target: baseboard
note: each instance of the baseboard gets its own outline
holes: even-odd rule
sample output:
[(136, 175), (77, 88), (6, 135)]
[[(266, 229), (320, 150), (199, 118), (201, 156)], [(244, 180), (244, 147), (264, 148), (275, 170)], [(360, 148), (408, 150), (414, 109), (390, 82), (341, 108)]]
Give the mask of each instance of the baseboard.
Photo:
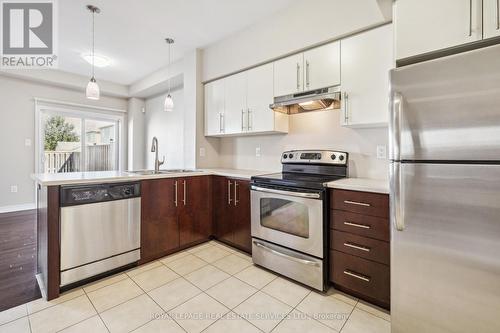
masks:
[(14, 205), (4, 206), (0, 206), (0, 213), (4, 213), (21, 211), (30, 210), (36, 209), (36, 204), (34, 203), (28, 203), (26, 204)]

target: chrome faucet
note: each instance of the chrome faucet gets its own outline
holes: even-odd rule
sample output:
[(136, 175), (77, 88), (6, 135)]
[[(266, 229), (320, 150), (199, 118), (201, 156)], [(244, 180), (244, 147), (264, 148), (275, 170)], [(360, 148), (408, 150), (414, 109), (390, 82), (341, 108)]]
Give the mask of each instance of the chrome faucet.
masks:
[(158, 158), (158, 139), (155, 137), (153, 137), (152, 141), (151, 152), (155, 152), (155, 160), (154, 165), (155, 165), (154, 169), (155, 173), (158, 173), (159, 171), (160, 166), (164, 164), (165, 162), (165, 156), (163, 156), (163, 160), (160, 162)]

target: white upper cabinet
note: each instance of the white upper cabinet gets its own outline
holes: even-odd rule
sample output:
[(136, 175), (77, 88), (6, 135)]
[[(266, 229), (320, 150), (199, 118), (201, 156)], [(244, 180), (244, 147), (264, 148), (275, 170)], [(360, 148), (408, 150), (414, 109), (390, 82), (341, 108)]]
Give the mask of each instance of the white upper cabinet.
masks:
[(223, 134), (224, 130), (223, 124), (225, 97), (225, 87), (224, 80), (218, 80), (209, 83), (205, 85), (205, 91), (204, 95), (205, 99), (205, 135), (210, 136)]
[(339, 41), (309, 50), (304, 53), (304, 70), (303, 79), (304, 91), (314, 90), (315, 89), (328, 87), (340, 84), (340, 61), (341, 57), (340, 50), (340, 42)]
[(244, 121), (246, 117), (247, 105), (247, 87), (246, 72), (242, 72), (225, 78), (225, 113), (224, 120), (225, 134), (233, 134), (242, 132), (244, 129)]
[(394, 14), (396, 46), (396, 59), (402, 59), (471, 42), (482, 40), (482, 0), (396, 0)]
[[(274, 112), (268, 106), (273, 103), (273, 63), (261, 66), (209, 83), (205, 85), (205, 124), (206, 128), (205, 135), (210, 136), (243, 135), (259, 133), (288, 133), (288, 118), (285, 114)], [(216, 106), (221, 104), (219, 100), (220, 87), (222, 87), (222, 118), (218, 113), (221, 108)]]
[(483, 37), (485, 38), (489, 38), (493, 37), (500, 36), (500, 0), (483, 0), (483, 30), (484, 28)]
[(341, 90), (343, 94), (341, 105), (341, 125), (352, 127), (374, 127), (387, 125), (388, 121), (389, 93), (389, 71), (394, 67), (393, 52), (393, 38), (392, 23), (348, 38), (341, 40), (342, 76)]
[(292, 94), (303, 91), (303, 53), (301, 53), (278, 60), (274, 62), (274, 96), (280, 96)]

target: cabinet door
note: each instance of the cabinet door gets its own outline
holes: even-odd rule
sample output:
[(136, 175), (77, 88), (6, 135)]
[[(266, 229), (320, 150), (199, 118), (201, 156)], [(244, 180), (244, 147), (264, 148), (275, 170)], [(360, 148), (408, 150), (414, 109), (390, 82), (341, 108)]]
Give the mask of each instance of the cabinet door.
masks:
[(395, 5), (396, 59), (401, 59), (421, 54), (464, 44), (482, 39), (481, 0), (396, 0)]
[(305, 91), (332, 86), (340, 84), (340, 42), (337, 41), (323, 46), (312, 49), (308, 51), (304, 52), (304, 89)]
[(162, 256), (166, 253), (179, 247), (179, 230), (177, 216), (177, 209), (175, 205), (175, 194), (174, 179), (162, 179), (160, 180), (152, 180), (142, 181), (141, 188), (141, 261), (148, 261)]
[(386, 125), (388, 121), (389, 89), (389, 71), (393, 66), (393, 48), (392, 25), (386, 25), (345, 39), (341, 41), (342, 69), (342, 88), (343, 93), (341, 123), (345, 125), (364, 127)]
[(205, 135), (209, 136), (212, 135), (218, 135), (223, 132), (223, 128), (224, 100), (225, 96), (224, 87), (224, 80), (218, 80), (206, 84), (204, 88), (205, 88)]
[(178, 184), (178, 202), (181, 212), (179, 220), (179, 241), (181, 246), (208, 239), (212, 233), (211, 200), (211, 196), (207, 195), (210, 191), (210, 178), (207, 176), (195, 176), (193, 177), (187, 177), (179, 180)]
[(233, 235), (232, 214), (233, 211), (231, 207), (233, 194), (231, 193), (234, 185), (232, 181), (224, 177), (214, 176), (213, 179), (213, 215), (215, 231), (215, 236), (219, 239), (228, 242), (233, 243), (234, 239)]
[(500, 0), (483, 0), (483, 30), (484, 28), (483, 38), (489, 38), (493, 37), (500, 36)]
[(274, 62), (274, 96), (280, 96), (292, 94), (303, 91), (303, 53), (294, 55), (281, 59)]
[(254, 132), (273, 131), (275, 128), (275, 113), (270, 109), (269, 105), (273, 103), (273, 64), (271, 63), (252, 69), (247, 72), (247, 122), (248, 130)]
[(233, 182), (235, 187), (234, 194), (234, 216), (233, 220), (234, 226), (234, 244), (247, 252), (251, 252), (251, 230), (250, 207), (250, 187), (248, 181), (234, 180)]
[(247, 86), (246, 71), (226, 78), (225, 79), (226, 94), (225, 103), (224, 129), (224, 133), (229, 134), (237, 134), (246, 131), (247, 127), (247, 118), (246, 114), (247, 108), (246, 104)]

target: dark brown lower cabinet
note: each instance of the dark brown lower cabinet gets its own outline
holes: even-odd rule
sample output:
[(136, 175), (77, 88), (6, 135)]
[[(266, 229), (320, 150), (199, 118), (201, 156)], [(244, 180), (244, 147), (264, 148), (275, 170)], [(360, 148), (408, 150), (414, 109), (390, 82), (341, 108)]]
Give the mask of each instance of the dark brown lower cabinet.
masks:
[(215, 230), (214, 230), (216, 238), (247, 252), (251, 253), (251, 231), (250, 208), (250, 185), (249, 181), (218, 176), (213, 176), (213, 211)]
[(159, 179), (157, 180), (147, 180), (141, 182), (141, 262), (146, 262), (158, 258), (179, 247), (179, 235), (178, 212), (175, 202), (175, 179)]
[(206, 194), (211, 192), (211, 181), (210, 176), (194, 176), (182, 178), (171, 178), (143, 181), (141, 185), (141, 263), (147, 262), (169, 254), (183, 247), (209, 239), (212, 234), (211, 196)]

